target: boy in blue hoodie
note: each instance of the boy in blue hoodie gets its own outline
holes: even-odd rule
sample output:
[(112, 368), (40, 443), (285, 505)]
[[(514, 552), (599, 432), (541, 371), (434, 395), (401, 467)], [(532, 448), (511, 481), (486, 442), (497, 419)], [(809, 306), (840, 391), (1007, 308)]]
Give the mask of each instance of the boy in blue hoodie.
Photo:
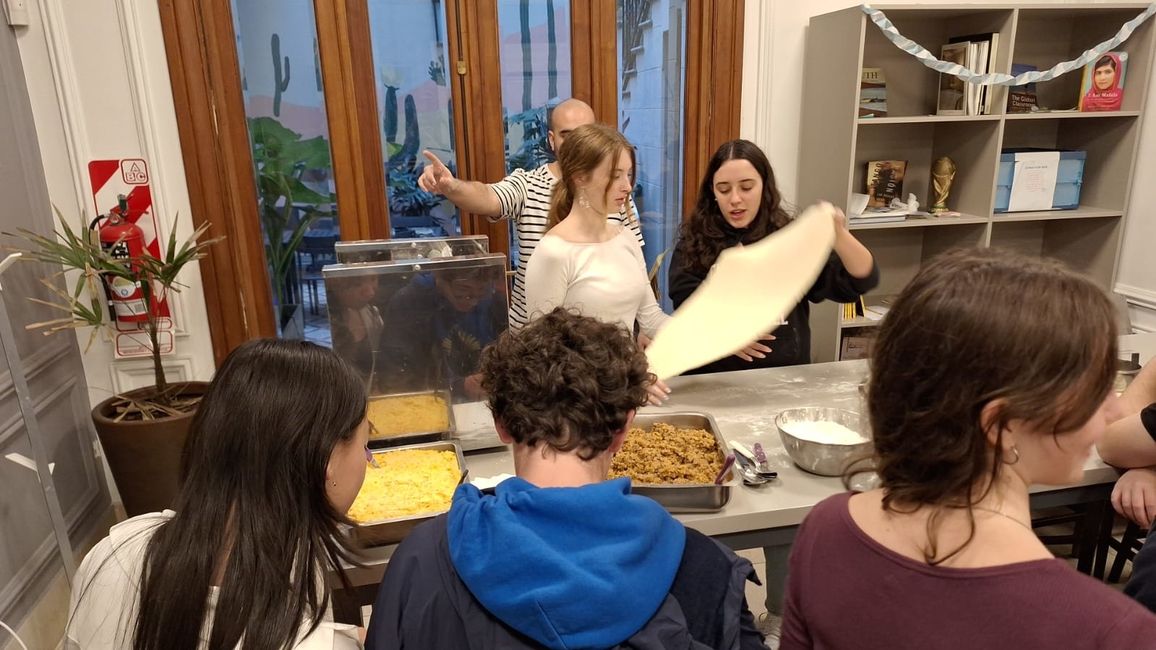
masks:
[(483, 353), (482, 378), (499, 437), (512, 448), (516, 476), (485, 492), (467, 484), (457, 488), (450, 512), (415, 529), (392, 556), (374, 606), (367, 635), (367, 649), (547, 648), (572, 650), (594, 648), (765, 650), (746, 603), (743, 584), (756, 578), (751, 564), (700, 533), (686, 529), (653, 500), (630, 494), (629, 479), (606, 480), (612, 457), (620, 448), (637, 408), (647, 402), (648, 362), (626, 330), (559, 308), (520, 330), (505, 333)]

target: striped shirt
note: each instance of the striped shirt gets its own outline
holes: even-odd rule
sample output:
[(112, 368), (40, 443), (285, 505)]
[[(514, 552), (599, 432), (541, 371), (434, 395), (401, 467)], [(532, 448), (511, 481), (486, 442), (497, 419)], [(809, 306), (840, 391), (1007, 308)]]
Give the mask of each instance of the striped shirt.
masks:
[[(500, 181), (490, 185), (501, 203), (501, 218), (515, 219), (519, 262), (514, 278), (510, 309), (510, 325), (517, 330), (528, 322), (525, 286), (525, 271), (530, 257), (547, 229), (551, 195), (557, 180), (546, 164), (528, 172), (519, 168)], [(625, 214), (613, 213), (607, 216), (611, 222), (618, 223), (629, 229), (638, 239), (640, 246), (645, 245), (637, 217), (637, 209), (630, 197)]]

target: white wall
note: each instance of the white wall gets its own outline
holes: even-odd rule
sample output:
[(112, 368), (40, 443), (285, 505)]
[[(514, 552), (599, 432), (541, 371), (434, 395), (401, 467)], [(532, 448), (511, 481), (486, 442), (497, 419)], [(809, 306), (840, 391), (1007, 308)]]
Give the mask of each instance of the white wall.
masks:
[[(805, 2), (790, 2), (783, 0), (747, 0), (745, 7), (743, 90), (741, 135), (759, 144), (768, 154), (786, 199), (792, 201), (796, 192), (803, 72), (803, 59), (807, 25), (811, 17), (861, 4), (847, 0), (809, 0)], [(1132, 194), (1130, 198), (1132, 214), (1125, 232), (1116, 290), (1129, 298), (1134, 328), (1156, 331), (1156, 265), (1150, 262), (1151, 249), (1156, 239), (1156, 221), (1146, 206), (1156, 206), (1156, 184), (1141, 182), (1156, 175), (1156, 84), (1149, 82), (1148, 97)], [(970, 4), (957, 0), (889, 0), (888, 4)], [(1034, 0), (1021, 1), (1011, 0), (1005, 4), (1032, 4)], [(1137, 5), (1137, 14), (1144, 7)], [(986, 1), (973, 4), (992, 4)]]
[[(153, 206), (163, 238), (175, 229), (179, 240), (193, 231), (157, 3), (128, 0), (35, 0), (29, 3), (31, 25), (16, 30), (36, 124), (50, 198), (65, 216), (74, 218), (83, 211), (87, 221), (94, 217), (87, 170), (89, 160), (141, 157), (151, 166)], [(165, 363), (171, 379), (209, 379), (214, 365), (199, 269), (194, 264), (180, 279), (188, 287), (172, 300), (177, 331), (175, 352)], [(95, 404), (115, 393), (152, 383), (151, 363), (146, 360), (113, 360), (112, 344), (103, 335), (83, 354), (90, 400)], [(88, 341), (88, 331), (77, 333), (82, 351)]]

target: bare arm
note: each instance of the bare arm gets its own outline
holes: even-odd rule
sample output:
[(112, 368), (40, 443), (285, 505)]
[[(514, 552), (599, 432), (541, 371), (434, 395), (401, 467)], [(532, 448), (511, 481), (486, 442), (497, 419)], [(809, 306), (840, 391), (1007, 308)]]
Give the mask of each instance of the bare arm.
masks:
[(1121, 468), (1135, 468), (1156, 465), (1156, 442), (1143, 425), (1138, 412), (1116, 421), (1109, 425), (1104, 435), (1096, 445), (1102, 459), (1109, 464)]
[(874, 266), (873, 256), (870, 252), (848, 229), (845, 216), (841, 210), (837, 210), (836, 221), (836, 236), (834, 244), (834, 250), (844, 267), (851, 276), (858, 278), (865, 278), (870, 275)]
[(1146, 467), (1156, 464), (1156, 441), (1144, 425), (1140, 414), (1143, 409), (1156, 402), (1156, 360), (1151, 360), (1141, 370), (1137, 376), (1120, 397), (1117, 411), (1120, 417), (1110, 423), (1104, 435), (1096, 445), (1102, 460), (1117, 467), (1126, 468)]
[(1147, 406), (1156, 402), (1156, 357), (1145, 365), (1120, 397), (1119, 410), (1120, 414), (1124, 416), (1137, 413)]
[(456, 178), (437, 156), (427, 150), (422, 152), (428, 161), (418, 180), (419, 187), (423, 190), (431, 193), (444, 195), (459, 208), (468, 212), (488, 216), (502, 216), (502, 206), (494, 190), (487, 184), (474, 181), (467, 181)]

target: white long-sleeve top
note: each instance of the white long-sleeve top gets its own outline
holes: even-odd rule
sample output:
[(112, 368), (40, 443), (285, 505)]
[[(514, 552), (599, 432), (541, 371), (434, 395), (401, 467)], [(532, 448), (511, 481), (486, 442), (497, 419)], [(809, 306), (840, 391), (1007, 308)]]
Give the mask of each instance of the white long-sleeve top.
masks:
[(658, 305), (650, 285), (641, 248), (635, 235), (621, 228), (616, 236), (602, 243), (574, 243), (549, 233), (542, 237), (526, 269), (526, 300), (528, 317), (533, 320), (559, 306), (577, 309), (582, 314), (610, 323), (620, 324), (632, 331), (636, 320), (644, 334), (652, 338), (669, 318)]

